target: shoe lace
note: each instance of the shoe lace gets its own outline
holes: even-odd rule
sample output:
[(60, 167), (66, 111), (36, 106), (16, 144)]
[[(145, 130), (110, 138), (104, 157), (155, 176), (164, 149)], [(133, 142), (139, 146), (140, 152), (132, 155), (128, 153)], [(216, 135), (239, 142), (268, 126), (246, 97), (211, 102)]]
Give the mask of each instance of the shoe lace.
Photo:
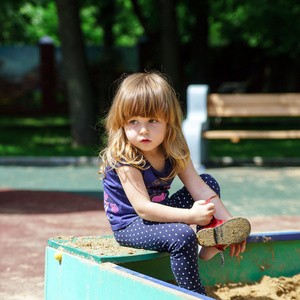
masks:
[(225, 262), (223, 251), (220, 252), (221, 260), (221, 266), (223, 269), (224, 265), (224, 260)]

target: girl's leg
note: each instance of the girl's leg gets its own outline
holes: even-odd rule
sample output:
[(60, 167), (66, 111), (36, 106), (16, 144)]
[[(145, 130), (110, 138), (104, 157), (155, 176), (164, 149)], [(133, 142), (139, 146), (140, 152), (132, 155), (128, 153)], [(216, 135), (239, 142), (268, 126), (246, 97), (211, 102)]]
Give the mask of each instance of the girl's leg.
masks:
[(162, 223), (150, 222), (139, 218), (124, 229), (116, 231), (114, 233), (115, 239), (122, 245), (137, 248), (166, 252), (170, 253), (171, 268), (175, 278), (179, 286), (186, 289), (202, 294), (206, 295), (205, 290), (200, 279), (198, 267), (198, 246), (194, 230), (188, 225), (180, 223)]
[[(183, 188), (178, 191), (171, 196), (167, 201), (165, 204), (170, 206), (184, 208), (189, 208), (193, 206), (194, 201), (188, 191), (184, 186)], [(219, 199), (221, 196), (220, 187), (218, 183), (215, 178), (208, 174), (201, 174), (200, 176), (205, 183), (219, 196)], [(220, 252), (219, 250), (213, 247), (203, 247), (199, 246), (199, 258), (203, 260), (208, 260), (210, 259)], [(197, 226), (196, 231), (199, 231), (201, 228), (201, 226)]]
[[(186, 188), (187, 187), (183, 187), (162, 203), (163, 204), (174, 207), (183, 208), (191, 208), (194, 202), (193, 198), (191, 196)], [(220, 187), (218, 183), (215, 178), (208, 174), (201, 174), (200, 176), (205, 183), (220, 197), (221, 197), (220, 191)]]

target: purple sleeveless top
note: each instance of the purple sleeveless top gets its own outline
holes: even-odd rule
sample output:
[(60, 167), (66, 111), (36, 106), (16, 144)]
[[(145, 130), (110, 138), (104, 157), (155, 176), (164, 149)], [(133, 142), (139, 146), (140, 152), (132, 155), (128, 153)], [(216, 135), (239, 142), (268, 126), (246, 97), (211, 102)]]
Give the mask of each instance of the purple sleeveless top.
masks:
[[(136, 219), (138, 216), (127, 197), (124, 191), (119, 178), (115, 169), (109, 170), (106, 171), (106, 176), (103, 180), (104, 198), (104, 208), (106, 212), (106, 215), (111, 225), (112, 230), (118, 230), (124, 228)], [(145, 170), (140, 170), (142, 174), (148, 193), (152, 202), (160, 202), (167, 198), (169, 194), (168, 190), (173, 180), (163, 181), (160, 179), (168, 176), (172, 170), (171, 162), (167, 159), (166, 159), (164, 172), (159, 172), (152, 167), (147, 161), (147, 167), (151, 166)]]

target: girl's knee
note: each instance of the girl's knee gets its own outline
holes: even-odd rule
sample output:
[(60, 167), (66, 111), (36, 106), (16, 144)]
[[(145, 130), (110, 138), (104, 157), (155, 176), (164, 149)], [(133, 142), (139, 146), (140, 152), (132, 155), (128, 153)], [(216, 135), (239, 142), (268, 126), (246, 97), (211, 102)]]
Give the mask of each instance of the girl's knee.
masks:
[(197, 241), (196, 237), (196, 233), (195, 232), (190, 226), (186, 224), (181, 224), (183, 225), (181, 229), (178, 233), (179, 238), (183, 244), (193, 244)]
[(193, 256), (197, 256), (197, 253), (198, 245), (195, 231), (188, 225), (186, 224), (179, 224), (181, 225), (178, 229), (175, 234), (176, 238), (170, 243), (170, 249), (171, 257), (174, 258), (181, 257), (182, 255), (187, 256), (187, 255), (191, 257)]

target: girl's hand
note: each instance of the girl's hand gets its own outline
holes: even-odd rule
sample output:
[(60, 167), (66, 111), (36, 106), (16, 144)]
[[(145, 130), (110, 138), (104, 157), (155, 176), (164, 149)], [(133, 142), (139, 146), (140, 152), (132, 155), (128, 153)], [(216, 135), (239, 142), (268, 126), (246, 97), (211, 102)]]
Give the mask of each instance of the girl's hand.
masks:
[(206, 204), (206, 201), (202, 200), (197, 200), (199, 201), (195, 201), (193, 205), (190, 209), (190, 218), (191, 224), (195, 224), (199, 225), (204, 226), (210, 223), (216, 211), (215, 208), (215, 204), (211, 203)]
[(233, 255), (238, 256), (239, 254), (244, 252), (246, 247), (246, 241), (244, 241), (238, 244), (234, 244), (230, 245), (230, 256), (233, 257)]

